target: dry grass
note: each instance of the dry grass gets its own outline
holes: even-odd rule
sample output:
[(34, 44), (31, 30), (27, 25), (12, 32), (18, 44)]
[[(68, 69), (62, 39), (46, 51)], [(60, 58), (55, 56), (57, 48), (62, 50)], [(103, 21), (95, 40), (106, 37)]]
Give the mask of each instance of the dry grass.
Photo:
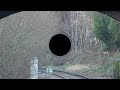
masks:
[(73, 65), (66, 67), (67, 72), (68, 71), (72, 71), (79, 70), (86, 69), (90, 68), (90, 65), (88, 64), (75, 64), (77, 65)]

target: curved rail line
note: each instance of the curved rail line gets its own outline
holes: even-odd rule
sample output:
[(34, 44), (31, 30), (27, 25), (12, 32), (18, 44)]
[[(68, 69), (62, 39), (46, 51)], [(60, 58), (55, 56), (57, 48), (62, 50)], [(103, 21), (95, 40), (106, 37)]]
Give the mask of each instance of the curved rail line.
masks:
[[(59, 77), (63, 79), (90, 79), (81, 75), (76, 74), (64, 71), (57, 70), (53, 70), (53, 73), (50, 75), (53, 75)], [(46, 73), (47, 75), (46, 70), (45, 68), (39, 68), (40, 73), (38, 74), (42, 73)]]
[[(56, 76), (61, 79), (68, 79), (60, 75), (52, 73), (53, 74), (49, 74), (55, 76)], [(42, 71), (38, 74), (47, 74), (46, 71)]]

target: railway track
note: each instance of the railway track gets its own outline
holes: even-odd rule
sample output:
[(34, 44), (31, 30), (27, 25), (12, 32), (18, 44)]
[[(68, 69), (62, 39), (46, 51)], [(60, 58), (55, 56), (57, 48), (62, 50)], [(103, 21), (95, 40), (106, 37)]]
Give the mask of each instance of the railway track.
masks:
[(51, 70), (54, 72), (50, 73), (46, 73), (46, 69), (44, 68), (39, 68), (39, 75), (43, 74), (46, 75), (52, 76), (56, 77), (53, 79), (57, 79), (56, 78), (59, 79), (89, 79), (85, 77), (80, 75), (68, 72), (64, 71), (56, 70)]

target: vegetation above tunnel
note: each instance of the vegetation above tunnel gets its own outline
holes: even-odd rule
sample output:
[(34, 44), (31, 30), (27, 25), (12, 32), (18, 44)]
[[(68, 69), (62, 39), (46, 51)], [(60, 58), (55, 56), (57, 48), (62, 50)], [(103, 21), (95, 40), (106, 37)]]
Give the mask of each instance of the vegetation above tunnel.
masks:
[(119, 22), (108, 16), (101, 14), (97, 12), (94, 12), (92, 16), (93, 24), (94, 24), (93, 27), (93, 32), (98, 39), (102, 41), (102, 44), (103, 50), (108, 51), (116, 51), (120, 49), (120, 22)]

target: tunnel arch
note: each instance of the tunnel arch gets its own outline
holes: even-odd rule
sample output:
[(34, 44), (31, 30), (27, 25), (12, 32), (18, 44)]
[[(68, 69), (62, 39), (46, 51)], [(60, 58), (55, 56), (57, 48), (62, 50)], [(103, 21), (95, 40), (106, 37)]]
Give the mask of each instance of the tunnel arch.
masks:
[(21, 11), (0, 11), (0, 19), (4, 18), (10, 15), (14, 14)]
[[(120, 17), (119, 14), (120, 16), (120, 11), (96, 11), (102, 13), (111, 17), (119, 21), (120, 21)], [(10, 15), (14, 14), (18, 12), (22, 12), (20, 11), (0, 11), (0, 19), (4, 18)]]

